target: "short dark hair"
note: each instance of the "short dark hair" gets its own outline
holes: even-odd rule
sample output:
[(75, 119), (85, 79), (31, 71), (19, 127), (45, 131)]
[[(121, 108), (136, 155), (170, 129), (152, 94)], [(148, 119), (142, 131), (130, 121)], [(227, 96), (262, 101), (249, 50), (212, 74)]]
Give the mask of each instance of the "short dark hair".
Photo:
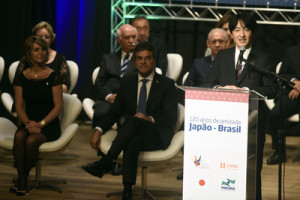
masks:
[(134, 19), (133, 17), (131, 24), (133, 25), (135, 21), (143, 19), (147, 21), (149, 26), (150, 26), (150, 22), (145, 16), (141, 15), (137, 15), (137, 17), (136, 15)]
[(245, 27), (249, 29), (254, 33), (256, 29), (257, 25), (256, 21), (252, 15), (247, 12), (242, 12), (244, 13), (239, 13), (232, 17), (232, 18), (229, 23), (229, 29), (231, 33), (235, 29), (237, 25), (239, 20), (242, 20), (244, 23)]
[(154, 60), (155, 58), (155, 50), (153, 46), (150, 42), (146, 41), (142, 42), (140, 42), (136, 47), (134, 51), (134, 55), (135, 54), (138, 52), (142, 51), (147, 50), (151, 52), (152, 52)]

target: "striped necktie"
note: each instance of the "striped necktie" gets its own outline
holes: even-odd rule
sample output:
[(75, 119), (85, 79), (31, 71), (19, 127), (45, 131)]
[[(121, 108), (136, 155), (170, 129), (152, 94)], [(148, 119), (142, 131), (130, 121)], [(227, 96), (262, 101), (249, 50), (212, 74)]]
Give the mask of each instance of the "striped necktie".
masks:
[(121, 65), (120, 75), (121, 79), (123, 77), (126, 70), (128, 66), (129, 60), (130, 62), (129, 55), (130, 54), (126, 54), (125, 58), (124, 58), (122, 66)]
[(143, 79), (141, 80), (143, 84), (140, 90), (139, 99), (138, 107), (137, 112), (142, 112), (140, 113), (146, 114), (146, 110), (147, 94), (147, 90), (146, 83), (150, 80), (146, 79)]
[[(240, 60), (238, 60), (236, 67), (236, 77), (238, 82), (240, 78), (242, 73), (243, 69), (242, 61)], [(241, 49), (240, 52), (239, 59), (240, 57), (243, 58), (243, 56), (244, 52), (246, 51)]]

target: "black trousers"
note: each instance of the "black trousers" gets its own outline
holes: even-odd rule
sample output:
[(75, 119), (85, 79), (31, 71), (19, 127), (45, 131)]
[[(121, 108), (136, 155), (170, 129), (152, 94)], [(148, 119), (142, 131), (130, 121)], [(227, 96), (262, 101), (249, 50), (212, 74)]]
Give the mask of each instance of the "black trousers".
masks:
[(136, 117), (127, 117), (127, 118), (121, 127), (119, 128), (117, 136), (113, 142), (108, 154), (114, 158), (115, 160), (123, 149), (123, 184), (130, 184), (134, 185), (136, 182), (136, 178), (138, 163), (138, 158), (140, 151), (152, 151), (162, 149), (162, 143), (156, 128), (154, 124)]
[(284, 120), (291, 116), (295, 114), (300, 113), (300, 97), (297, 98), (299, 99), (293, 100), (289, 99), (288, 95), (286, 94), (284, 94), (282, 98), (283, 103), (283, 107), (285, 107), (284, 112), (285, 113), (281, 113), (280, 110), (279, 100), (278, 99), (274, 107), (270, 112), (269, 119), (268, 127), (270, 131), (270, 133), (272, 137), (272, 148), (276, 150), (278, 150), (279, 142), (278, 130), (280, 123), (280, 116), (282, 116)]
[(257, 151), (256, 170), (256, 200), (260, 200), (262, 199), (261, 184), (261, 173), (263, 165), (263, 153), (265, 141), (265, 131), (266, 113), (267, 108), (264, 101), (259, 101), (258, 110), (259, 110), (258, 115), (258, 124), (257, 139), (256, 144), (257, 142)]
[(95, 128), (101, 120), (107, 113), (111, 105), (106, 101), (102, 100), (97, 100), (93, 106), (94, 111), (93, 120), (92, 119), (93, 125), (92, 123), (93, 128)]

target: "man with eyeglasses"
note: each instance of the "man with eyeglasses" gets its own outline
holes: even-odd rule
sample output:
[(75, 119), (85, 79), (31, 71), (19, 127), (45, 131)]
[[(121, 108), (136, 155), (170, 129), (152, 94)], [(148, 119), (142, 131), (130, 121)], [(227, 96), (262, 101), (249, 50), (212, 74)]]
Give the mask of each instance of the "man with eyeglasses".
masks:
[(228, 38), (226, 33), (223, 29), (219, 28), (214, 28), (209, 32), (207, 42), (207, 47), (211, 49), (211, 55), (195, 59), (191, 68), (189, 72), (188, 78), (186, 80), (184, 84), (184, 85), (189, 86), (194, 86), (198, 87), (202, 86), (202, 85), (206, 79), (209, 72), (210, 72), (212, 65), (212, 63), (219, 51), (226, 48), (227, 46), (227, 42)]
[(146, 17), (142, 16), (136, 16), (132, 21), (132, 25), (137, 29), (138, 33), (138, 40), (139, 42), (148, 41), (153, 46), (155, 50), (156, 64), (155, 66), (161, 69), (162, 70), (162, 74), (165, 75), (168, 66), (167, 53), (165, 42), (161, 39), (154, 37), (150, 35), (150, 23), (148, 19)]

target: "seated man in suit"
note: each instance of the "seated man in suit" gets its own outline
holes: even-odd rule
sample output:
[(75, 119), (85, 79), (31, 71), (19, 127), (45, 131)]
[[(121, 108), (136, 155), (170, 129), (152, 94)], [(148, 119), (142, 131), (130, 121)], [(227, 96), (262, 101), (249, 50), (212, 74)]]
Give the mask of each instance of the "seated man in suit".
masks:
[(142, 42), (135, 48), (135, 62), (138, 74), (122, 81), (121, 86), (114, 103), (111, 107), (107, 115), (99, 122), (94, 130), (90, 140), (91, 145), (95, 150), (99, 150), (101, 135), (105, 133), (121, 116), (125, 118), (124, 123), (119, 127), (117, 136), (113, 142), (108, 154), (102, 157), (95, 166), (84, 169), (89, 173), (100, 178), (109, 167), (111, 162), (118, 157), (121, 151), (124, 151), (123, 162), (123, 180), (124, 190), (122, 199), (132, 199), (132, 186), (136, 183), (136, 179), (139, 151), (150, 151), (162, 149), (166, 149), (170, 143), (174, 133), (174, 128), (177, 118), (177, 111), (178, 105), (176, 95), (176, 90), (174, 81), (155, 72), (155, 52), (153, 46), (148, 42)]
[(128, 77), (136, 73), (136, 70), (133, 58), (133, 52), (137, 44), (137, 31), (132, 25), (126, 24), (120, 27), (116, 32), (118, 44), (121, 46), (121, 50), (115, 53), (105, 54), (102, 58), (100, 64), (100, 69), (96, 79), (95, 85), (96, 93), (96, 101), (94, 106), (93, 127), (98, 124), (101, 119), (107, 112), (111, 105), (114, 101), (116, 97), (116, 93), (120, 86), (120, 80)]
[[(280, 75), (286, 79), (291, 81), (296, 84), (293, 86), (287, 86), (282, 98), (283, 105), (285, 106), (285, 115), (282, 116), (284, 120), (295, 114), (300, 114), (300, 96), (299, 98), (300, 90), (300, 66), (299, 68), (300, 58), (298, 54), (300, 50), (300, 45), (288, 48), (282, 61), (282, 65), (280, 71)], [(275, 151), (267, 160), (267, 164), (279, 164), (279, 145), (278, 130), (280, 122), (280, 114), (281, 116), (279, 105), (279, 99), (277, 99), (274, 108), (270, 111), (269, 118), (269, 127), (270, 133), (272, 137), (272, 147)], [(286, 161), (285, 151), (283, 155), (282, 161)]]
[(209, 32), (207, 42), (207, 47), (211, 49), (211, 55), (209, 56), (199, 58), (195, 59), (189, 73), (188, 77), (185, 82), (184, 85), (188, 86), (192, 86), (201, 87), (205, 80), (206, 80), (207, 76), (211, 69), (212, 63), (219, 51), (226, 48), (227, 46), (227, 40), (228, 40), (226, 32), (223, 29), (219, 28), (214, 28)]
[[(215, 87), (229, 89), (235, 89), (254, 90), (263, 95), (273, 99), (276, 94), (274, 81), (274, 79), (262, 73), (251, 68), (251, 66), (243, 61), (238, 63), (240, 53), (243, 58), (249, 61), (253, 61), (258, 65), (269, 71), (275, 71), (275, 67), (274, 62), (271, 56), (265, 52), (252, 46), (252, 39), (256, 29), (257, 24), (254, 18), (250, 14), (246, 13), (239, 13), (230, 20), (229, 27), (231, 34), (236, 45), (233, 47), (219, 51), (213, 63), (212, 68), (203, 86), (206, 87)], [(260, 101), (258, 119), (257, 153), (256, 180), (256, 198), (257, 200), (261, 199), (261, 175), (260, 177), (263, 161), (263, 151), (265, 139), (264, 120), (265, 118), (264, 113), (265, 105), (263, 101)]]
[(167, 53), (166, 47), (164, 41), (158, 38), (154, 37), (150, 35), (150, 23), (148, 19), (146, 17), (142, 16), (137, 16), (132, 20), (132, 25), (137, 29), (138, 33), (138, 40), (139, 42), (146, 41), (150, 42), (153, 46), (155, 50), (156, 62), (156, 67), (160, 68), (162, 70), (162, 74), (165, 75), (168, 66)]
[[(121, 46), (121, 50), (115, 53), (105, 54), (102, 58), (100, 64), (100, 69), (96, 79), (95, 88), (95, 103), (93, 107), (94, 111), (93, 120), (93, 128), (97, 125), (102, 118), (106, 115), (111, 105), (115, 100), (117, 92), (120, 86), (120, 81), (133, 75), (136, 74), (136, 69), (133, 57), (133, 52), (137, 44), (137, 30), (132, 26), (128, 24), (124, 24), (116, 31), (117, 41), (120, 46)], [(120, 164), (115, 163), (112, 167), (112, 175), (118, 175), (122, 173), (122, 169)], [(94, 164), (92, 163), (87, 166)], [(85, 166), (81, 166), (84, 168)], [(98, 153), (101, 154), (101, 152)]]

